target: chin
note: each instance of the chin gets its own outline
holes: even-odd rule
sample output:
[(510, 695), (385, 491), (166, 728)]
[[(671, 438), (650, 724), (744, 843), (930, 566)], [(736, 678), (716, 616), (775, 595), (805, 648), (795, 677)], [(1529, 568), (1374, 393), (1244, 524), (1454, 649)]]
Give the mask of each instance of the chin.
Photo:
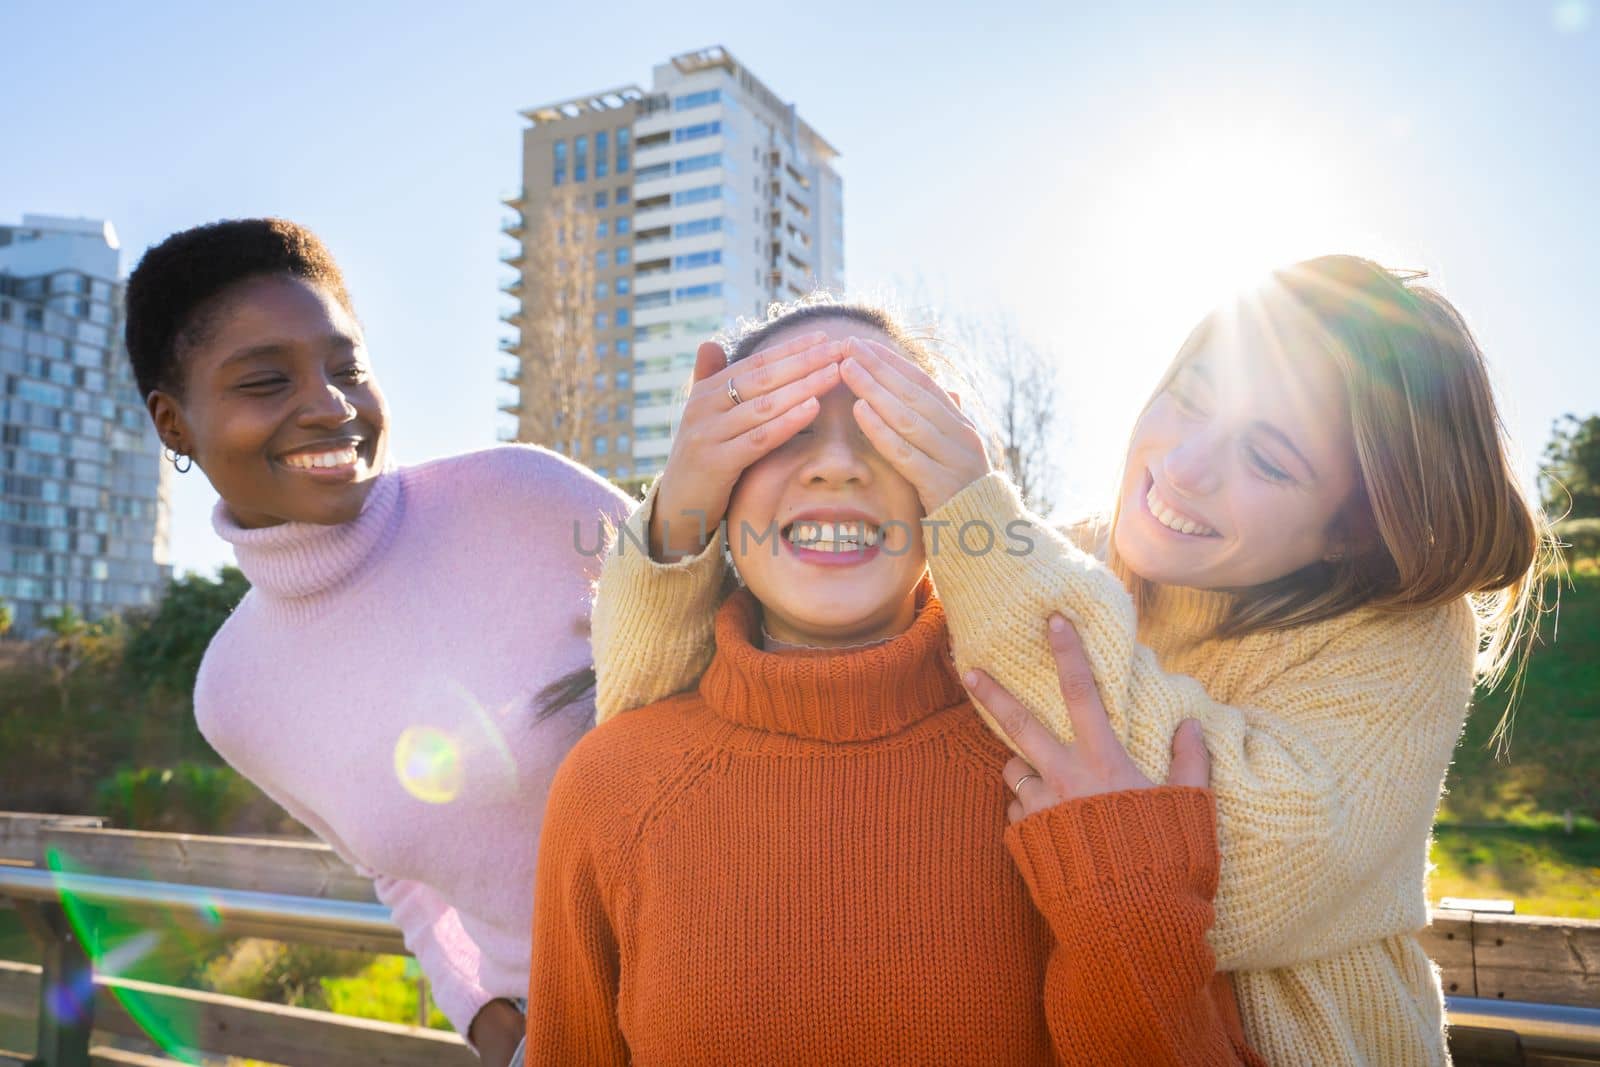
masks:
[(368, 481), (350, 486), (335, 496), (325, 500), (299, 502), (300, 506), (294, 509), (294, 513), (285, 515), (286, 521), (322, 525), (338, 525), (355, 520), (361, 512), (372, 482)]

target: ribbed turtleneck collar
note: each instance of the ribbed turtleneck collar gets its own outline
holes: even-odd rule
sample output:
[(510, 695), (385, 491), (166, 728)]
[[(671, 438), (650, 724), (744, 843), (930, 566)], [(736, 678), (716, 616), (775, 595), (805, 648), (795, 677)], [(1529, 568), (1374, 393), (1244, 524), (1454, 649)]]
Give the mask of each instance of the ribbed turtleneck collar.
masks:
[(346, 582), (377, 555), (400, 520), (403, 502), (400, 472), (392, 467), (377, 476), (358, 516), (349, 522), (329, 525), (295, 522), (254, 529), (239, 527), (220, 500), (213, 510), (213, 526), (218, 535), (233, 546), (240, 567), (254, 589), (273, 598), (296, 599), (316, 596)]
[(1235, 600), (1232, 593), (1169, 585), (1155, 587), (1153, 596), (1140, 620), (1140, 629), (1147, 642), (1163, 651), (1195, 644), (1214, 637), (1219, 626), (1225, 619)]
[(740, 589), (724, 603), (716, 618), (716, 653), (699, 686), (699, 693), (711, 709), (726, 719), (759, 729), (832, 742), (864, 741), (889, 736), (966, 698), (950, 656), (944, 611), (925, 574), (917, 591), (918, 611), (911, 628), (890, 640), (861, 649), (838, 652), (770, 653), (759, 648), (760, 607), (748, 590)]

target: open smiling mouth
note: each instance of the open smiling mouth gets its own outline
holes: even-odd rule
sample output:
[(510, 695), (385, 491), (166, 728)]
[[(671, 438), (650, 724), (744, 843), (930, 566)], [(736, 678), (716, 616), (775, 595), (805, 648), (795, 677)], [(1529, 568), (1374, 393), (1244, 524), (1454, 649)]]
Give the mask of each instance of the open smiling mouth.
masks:
[(277, 462), (289, 470), (325, 479), (339, 480), (348, 478), (356, 473), (358, 467), (364, 458), (363, 452), (364, 438), (350, 438), (341, 440), (324, 442), (277, 456)]
[(1152, 475), (1147, 475), (1149, 483), (1144, 502), (1148, 513), (1161, 525), (1178, 534), (1201, 538), (1215, 538), (1220, 536), (1217, 531), (1179, 512), (1159, 494)]
[(801, 519), (782, 529), (782, 538), (793, 554), (802, 559), (818, 562), (830, 562), (859, 561), (876, 555), (882, 540), (882, 530), (877, 524), (857, 520), (835, 521)]

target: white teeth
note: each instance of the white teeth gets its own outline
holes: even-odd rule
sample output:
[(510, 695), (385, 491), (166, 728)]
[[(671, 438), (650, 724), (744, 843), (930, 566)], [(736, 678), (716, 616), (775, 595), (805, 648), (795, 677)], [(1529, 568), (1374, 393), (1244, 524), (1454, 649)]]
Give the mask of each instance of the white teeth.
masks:
[(353, 446), (342, 450), (317, 454), (305, 454), (286, 456), (283, 461), (286, 465), (299, 469), (322, 469), (353, 465), (357, 460), (357, 451)]
[(1148, 508), (1152, 515), (1164, 525), (1178, 532), (1190, 535), (1211, 536), (1217, 532), (1208, 527), (1176, 514), (1161, 500), (1153, 484), (1145, 497)]
[(814, 550), (839, 552), (859, 551), (864, 547), (872, 547), (878, 544), (881, 538), (880, 528), (858, 522), (846, 522), (842, 523), (801, 520), (791, 525), (785, 536), (792, 544)]

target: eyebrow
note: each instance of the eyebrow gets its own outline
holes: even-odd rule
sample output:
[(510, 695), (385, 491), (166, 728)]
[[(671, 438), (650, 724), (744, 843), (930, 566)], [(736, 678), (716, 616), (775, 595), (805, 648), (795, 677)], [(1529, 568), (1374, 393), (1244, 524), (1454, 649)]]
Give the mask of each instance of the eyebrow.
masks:
[[(224, 367), (251, 359), (276, 356), (285, 354), (297, 347), (295, 343), (287, 341), (272, 341), (261, 344), (238, 349), (225, 358), (219, 366)], [(331, 334), (322, 339), (322, 345), (343, 350), (352, 350), (359, 344), (354, 337), (342, 334)]]
[(1253, 429), (1273, 439), (1293, 454), (1306, 469), (1313, 481), (1320, 480), (1315, 467), (1295, 445), (1289, 436), (1272, 424), (1262, 420), (1258, 420), (1251, 424)]

